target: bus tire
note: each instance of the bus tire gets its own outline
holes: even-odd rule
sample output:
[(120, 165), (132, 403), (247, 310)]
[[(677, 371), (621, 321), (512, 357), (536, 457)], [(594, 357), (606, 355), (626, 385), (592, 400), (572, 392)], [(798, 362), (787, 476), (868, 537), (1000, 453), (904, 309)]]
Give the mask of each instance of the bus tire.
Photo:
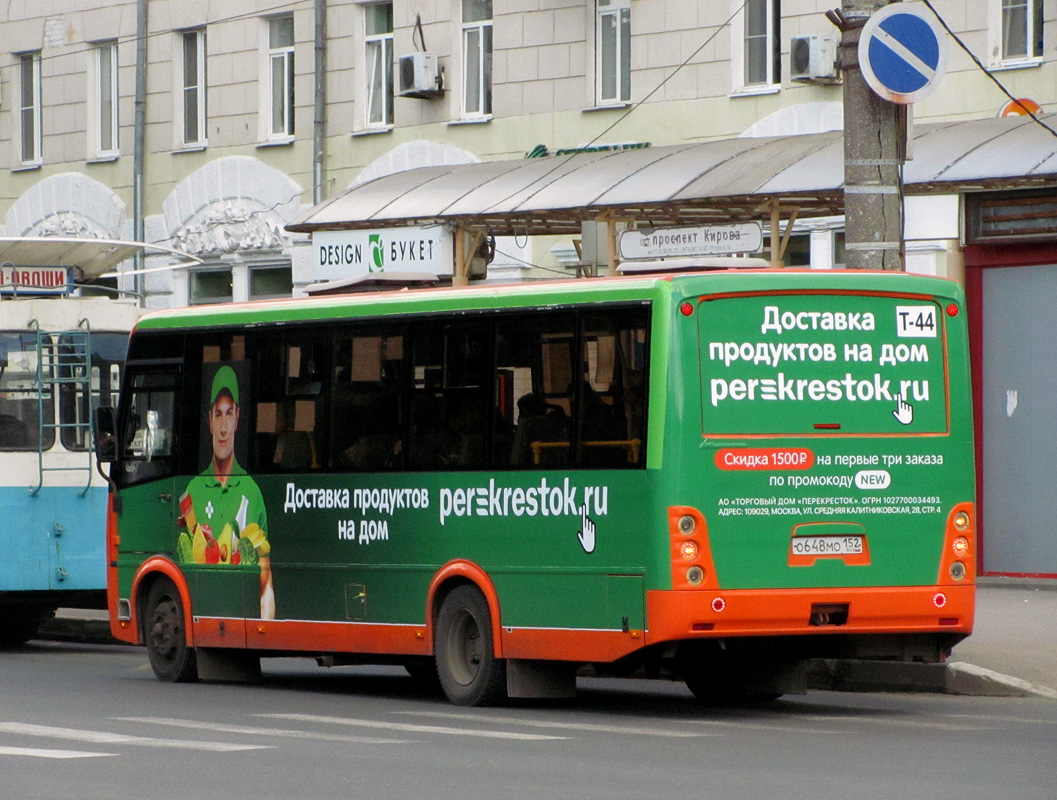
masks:
[(169, 682), (192, 682), (198, 679), (195, 649), (187, 645), (185, 620), (181, 598), (173, 583), (168, 578), (161, 578), (154, 583), (148, 595), (144, 625), (144, 641), (152, 669), (158, 679)]
[(451, 591), (443, 601), (437, 620), (434, 642), (438, 678), (445, 694), (453, 704), (467, 706), (480, 706), (496, 704), (506, 699), (506, 665), (504, 660), (495, 657), (490, 610), (487, 601), (476, 587), (462, 584)]

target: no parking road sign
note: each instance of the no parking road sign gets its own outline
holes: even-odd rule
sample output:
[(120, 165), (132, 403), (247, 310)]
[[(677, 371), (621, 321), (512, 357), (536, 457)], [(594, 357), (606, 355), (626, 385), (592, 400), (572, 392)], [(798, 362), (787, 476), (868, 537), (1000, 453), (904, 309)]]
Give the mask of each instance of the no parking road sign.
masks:
[(946, 71), (947, 57), (947, 44), (945, 33), (929, 10), (918, 4), (901, 2), (889, 5), (872, 15), (863, 28), (858, 47), (859, 64), (868, 85), (881, 97), (895, 103), (908, 104), (921, 100), (934, 90)]

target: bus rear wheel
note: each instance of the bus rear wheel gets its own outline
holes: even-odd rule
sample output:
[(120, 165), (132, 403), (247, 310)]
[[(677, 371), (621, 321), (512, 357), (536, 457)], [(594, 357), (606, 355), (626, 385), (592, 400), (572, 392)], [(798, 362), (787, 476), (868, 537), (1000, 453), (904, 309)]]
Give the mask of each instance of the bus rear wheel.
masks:
[(174, 584), (169, 579), (159, 579), (152, 587), (148, 595), (144, 628), (144, 638), (150, 664), (157, 678), (169, 682), (192, 682), (198, 679), (195, 650), (186, 643), (186, 630), (182, 602)]
[(506, 662), (495, 657), (490, 610), (487, 601), (476, 587), (465, 585), (456, 588), (444, 599), (437, 620), (434, 644), (438, 677), (445, 694), (453, 704), (468, 706), (479, 706), (496, 704), (506, 698)]

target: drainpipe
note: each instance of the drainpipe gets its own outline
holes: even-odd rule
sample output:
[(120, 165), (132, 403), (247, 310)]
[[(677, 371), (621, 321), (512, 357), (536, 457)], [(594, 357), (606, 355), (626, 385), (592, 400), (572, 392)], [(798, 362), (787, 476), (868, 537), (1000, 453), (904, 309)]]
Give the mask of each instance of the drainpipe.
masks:
[(324, 198), (324, 162), (325, 148), (326, 78), (325, 65), (326, 43), (326, 0), (314, 0), (315, 22), (315, 86), (313, 140), (313, 204), (319, 204)]
[[(148, 0), (137, 0), (136, 22), (137, 44), (134, 112), (133, 185), (133, 239), (137, 242), (144, 242), (144, 170), (147, 50), (147, 22)], [(142, 248), (135, 253), (134, 262), (136, 273), (134, 277), (134, 292), (141, 308), (145, 305), (144, 281), (142, 272), (144, 259)]]

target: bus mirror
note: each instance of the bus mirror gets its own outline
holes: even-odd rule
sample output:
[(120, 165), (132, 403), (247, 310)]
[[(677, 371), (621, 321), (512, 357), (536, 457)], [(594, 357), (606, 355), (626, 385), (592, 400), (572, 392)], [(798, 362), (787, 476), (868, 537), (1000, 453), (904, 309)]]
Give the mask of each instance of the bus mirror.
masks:
[(113, 463), (117, 457), (116, 421), (114, 408), (107, 406), (101, 406), (96, 409), (95, 416), (95, 445), (97, 460), (101, 463)]

